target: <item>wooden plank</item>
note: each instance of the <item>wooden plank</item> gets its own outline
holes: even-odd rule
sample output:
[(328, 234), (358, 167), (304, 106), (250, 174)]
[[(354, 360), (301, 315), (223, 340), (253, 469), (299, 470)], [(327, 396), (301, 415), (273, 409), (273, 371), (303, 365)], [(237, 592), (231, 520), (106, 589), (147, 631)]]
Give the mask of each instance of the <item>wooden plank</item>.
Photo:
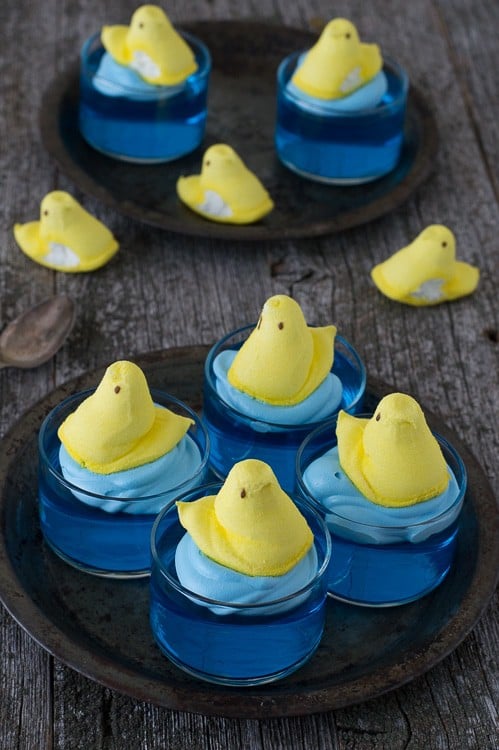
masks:
[[(391, 215), (338, 236), (251, 246), (202, 241), (142, 226), (112, 212), (79, 191), (55, 169), (40, 143), (35, 114), (43, 91), (89, 34), (106, 22), (125, 22), (138, 3), (115, 0), (39, 4), (21, 0), (1, 7), (3, 69), (0, 132), (6, 136), (0, 152), (0, 177), (2, 188), (0, 260), (0, 309), (2, 325), (28, 306), (56, 291), (66, 291), (78, 301), (78, 319), (70, 340), (54, 361), (33, 372), (5, 370), (0, 373), (1, 427), (3, 433), (23, 410), (57, 384), (86, 370), (139, 352), (184, 344), (210, 343), (226, 331), (255, 319), (265, 298), (275, 292), (291, 293), (301, 304), (309, 321), (321, 324), (334, 321), (363, 355), (370, 373), (412, 394), (437, 413), (470, 445), (497, 490), (498, 407), (497, 372), (497, 234), (499, 223), (497, 200), (497, 72), (491, 63), (499, 14), (497, 4), (462, 0), (415, 0), (411, 4), (385, 0), (382, 5), (343, 0), (335, 4), (334, 14), (352, 17), (365, 37), (377, 41), (408, 68), (412, 81), (425, 93), (437, 117), (441, 140), (433, 178), (413, 197)], [(164, 710), (100, 687), (52, 659), (22, 632), (5, 611), (0, 612), (0, 747), (28, 748), (215, 748), (239, 747), (254, 750), (305, 748), (366, 750), (370, 748), (494, 748), (497, 735), (497, 598), (469, 637), (445, 662), (403, 688), (366, 704), (309, 717), (260, 721), (216, 719)], [(431, 309), (409, 309), (381, 297), (368, 278), (371, 267), (411, 240), (427, 223), (447, 223), (456, 233), (459, 257), (479, 266), (483, 275), (477, 293), (465, 300)], [(120, 252), (108, 266), (88, 276), (56, 274), (33, 264), (15, 247), (11, 224), (35, 218), (42, 195), (55, 188), (67, 189), (111, 228), (121, 242)], [(282, 0), (194, 0), (188, 3), (173, 2), (168, 9), (173, 20), (256, 17), (303, 27), (319, 28), (332, 11), (326, 0), (286, 2)]]

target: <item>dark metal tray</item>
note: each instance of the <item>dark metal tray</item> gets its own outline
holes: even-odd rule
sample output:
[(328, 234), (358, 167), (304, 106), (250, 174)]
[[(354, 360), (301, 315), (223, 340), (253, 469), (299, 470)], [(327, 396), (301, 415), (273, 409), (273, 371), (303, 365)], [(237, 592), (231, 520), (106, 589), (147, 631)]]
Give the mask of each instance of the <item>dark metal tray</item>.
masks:
[[(388, 175), (365, 185), (342, 187), (325, 185), (300, 178), (280, 164), (275, 154), (273, 142), (276, 90), (276, 72), (279, 62), (294, 50), (308, 48), (317, 37), (307, 31), (250, 21), (207, 21), (187, 24), (182, 27), (204, 41), (212, 53), (213, 65), (209, 95), (207, 131), (203, 144), (197, 151), (179, 160), (161, 165), (139, 165), (117, 161), (101, 154), (85, 143), (78, 130), (78, 103), (79, 89), (77, 64), (54, 80), (42, 99), (40, 118), (42, 141), (62, 171), (81, 189), (116, 210), (142, 222), (184, 234), (232, 240), (259, 240), (314, 236), (332, 233), (368, 222), (391, 211), (405, 201), (431, 172), (437, 147), (437, 133), (434, 119), (423, 95), (412, 85), (409, 91), (404, 145), (399, 165)], [(216, 141), (231, 144), (267, 187), (275, 202), (275, 209), (257, 224), (240, 226), (221, 224), (204, 219), (186, 208), (177, 197), (175, 187), (178, 176), (199, 173), (203, 151)]]
[[(437, 418), (426, 412), (430, 426), (448, 438), (457, 448), (467, 467), (469, 478), (455, 563), (442, 585), (421, 600), (401, 607), (378, 609), (359, 608), (328, 599), (326, 632), (316, 653), (304, 667), (280, 682), (253, 688), (226, 688), (205, 683), (183, 673), (162, 656), (151, 635), (148, 620), (148, 581), (105, 580), (84, 574), (60, 561), (42, 541), (37, 512), (37, 434), (43, 417), (67, 395), (97, 384), (105, 369), (88, 373), (59, 387), (26, 412), (5, 437), (0, 449), (0, 597), (12, 616), (45, 649), (72, 668), (102, 684), (141, 700), (146, 700), (169, 708), (211, 715), (256, 718), (300, 715), (324, 711), (363, 701), (404, 684), (434, 666), (460, 643), (481, 615), (494, 590), (497, 575), (499, 550), (496, 544), (497, 509), (493, 495), (480, 466), (459, 439)], [(147, 375), (150, 386), (167, 390), (199, 410), (206, 347), (186, 347), (152, 353), (136, 359)], [(371, 409), (390, 388), (370, 381), (367, 407)]]

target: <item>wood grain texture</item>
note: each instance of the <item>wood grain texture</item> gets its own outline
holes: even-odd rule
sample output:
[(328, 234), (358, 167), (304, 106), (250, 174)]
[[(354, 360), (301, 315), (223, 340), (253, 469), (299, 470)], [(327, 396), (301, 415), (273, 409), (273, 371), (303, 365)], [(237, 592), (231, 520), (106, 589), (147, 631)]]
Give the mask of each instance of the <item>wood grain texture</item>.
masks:
[[(69, 340), (54, 360), (33, 371), (0, 371), (0, 428), (2, 435), (23, 411), (58, 384), (93, 367), (153, 349), (211, 342), (227, 331), (255, 319), (266, 296), (284, 291), (299, 300), (310, 323), (334, 323), (356, 346), (373, 375), (414, 396), (443, 419), (473, 450), (497, 493), (499, 432), (497, 283), (498, 279), (498, 68), (491, 61), (497, 53), (498, 4), (482, 0), (384, 0), (374, 3), (340, 0), (332, 6), (324, 0), (186, 0), (167, 3), (172, 21), (255, 18), (318, 30), (331, 14), (352, 17), (364, 37), (377, 41), (409, 70), (411, 80), (425, 92), (437, 119), (441, 142), (433, 176), (405, 205), (374, 223), (324, 238), (249, 245), (194, 239), (143, 226), (111, 211), (83, 194), (56, 170), (41, 145), (36, 115), (43, 90), (74, 56), (85, 38), (105, 23), (126, 22), (138, 3), (127, 0), (8, 0), (0, 5), (1, 54), (0, 159), (0, 325), (55, 291), (69, 293), (78, 303), (77, 322)], [(217, 719), (170, 711), (127, 698), (88, 680), (53, 659), (28, 638), (5, 611), (0, 612), (0, 748), (24, 750), (95, 748), (109, 750), (214, 749), (282, 750), (306, 748), (321, 750), (491, 750), (498, 747), (497, 596), (466, 640), (444, 662), (406, 686), (369, 702), (333, 712), (292, 719), (256, 720)], [(459, 258), (481, 267), (481, 281), (476, 294), (452, 304), (420, 309), (401, 306), (381, 296), (370, 281), (369, 270), (431, 223), (446, 223), (455, 231)], [(88, 275), (56, 274), (33, 263), (16, 248), (11, 225), (35, 218), (44, 193), (65, 188), (111, 228), (122, 244), (119, 253), (105, 268)]]

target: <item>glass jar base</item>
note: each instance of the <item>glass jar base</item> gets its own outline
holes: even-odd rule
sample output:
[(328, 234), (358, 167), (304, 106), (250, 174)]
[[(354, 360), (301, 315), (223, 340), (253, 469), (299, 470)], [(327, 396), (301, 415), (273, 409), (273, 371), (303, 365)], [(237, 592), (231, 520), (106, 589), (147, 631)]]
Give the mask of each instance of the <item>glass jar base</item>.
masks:
[(438, 580), (425, 589), (406, 597), (391, 601), (370, 602), (342, 596), (331, 590), (328, 591), (328, 597), (334, 600), (354, 606), (365, 607), (365, 608), (378, 609), (402, 606), (415, 602), (429, 594), (437, 588), (443, 581), (446, 577), (450, 569), (449, 567), (441, 576)]
[(123, 162), (140, 165), (146, 165), (161, 164), (173, 162), (185, 156), (198, 148), (200, 144), (199, 142), (187, 150), (180, 153), (166, 156), (150, 157), (136, 157), (103, 148), (89, 138), (84, 131), (80, 129), (81, 134), (88, 145), (103, 155)]
[(284, 678), (296, 671), (309, 661), (319, 644), (320, 637), (307, 655), (295, 663), (277, 672), (270, 674), (245, 678), (241, 677), (227, 677), (206, 673), (200, 670), (197, 670), (185, 664), (173, 655), (170, 651), (159, 644), (157, 644), (164, 656), (177, 667), (186, 673), (192, 676), (212, 684), (237, 687), (249, 687), (268, 684)]
[(150, 568), (142, 570), (134, 571), (115, 571), (93, 568), (77, 561), (69, 557), (55, 546), (51, 542), (45, 534), (44, 541), (52, 552), (63, 561), (81, 572), (90, 574), (97, 577), (124, 580), (150, 577)]
[(284, 159), (279, 154), (279, 158), (282, 164), (287, 168), (300, 176), (310, 180), (324, 184), (335, 185), (358, 185), (368, 183), (381, 178), (393, 170), (393, 166), (385, 172), (376, 174), (369, 176), (356, 178), (354, 177), (330, 177), (313, 173), (299, 168), (291, 162)]

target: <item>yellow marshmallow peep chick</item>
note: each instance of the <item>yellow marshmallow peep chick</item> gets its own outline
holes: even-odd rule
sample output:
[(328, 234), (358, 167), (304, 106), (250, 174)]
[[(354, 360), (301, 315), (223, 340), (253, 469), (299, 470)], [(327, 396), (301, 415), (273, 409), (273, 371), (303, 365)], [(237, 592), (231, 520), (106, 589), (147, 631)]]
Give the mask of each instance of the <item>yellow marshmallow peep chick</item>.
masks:
[(375, 266), (371, 272), (372, 279), (380, 291), (391, 299), (414, 306), (433, 305), (471, 294), (476, 289), (479, 279), (479, 270), (467, 263), (456, 260), (456, 244), (454, 234), (444, 225), (429, 225), (411, 243), (398, 251), (384, 262)]
[(330, 371), (333, 363), (336, 326), (314, 327), (308, 326), (298, 303), (287, 295), (275, 295), (265, 302), (257, 325), (236, 355), (228, 371), (228, 379), (231, 385), (257, 399), (275, 405), (293, 405), (301, 402), (318, 387)]
[(354, 417), (345, 412), (340, 412), (336, 430), (340, 465), (353, 483), (364, 496), (376, 504), (388, 507), (406, 507), (435, 497), (446, 489), (449, 482), (449, 474), (445, 460), (437, 441), (430, 431), (421, 408), (415, 399), (404, 393), (391, 393), (380, 401), (373, 416), (369, 419)]
[(75, 411), (67, 417), (58, 429), (58, 437), (72, 458), (85, 468), (99, 474), (109, 474), (134, 468), (149, 463), (166, 454), (179, 443), (190, 427), (192, 420), (174, 413), (167, 409), (154, 405), (145, 376), (141, 369), (131, 361), (122, 360), (109, 366), (95, 392), (81, 403)]
[(327, 24), (316, 43), (308, 52), (292, 78), (293, 84), (308, 95), (325, 100), (340, 99), (350, 94), (374, 78), (382, 68), (383, 62), (379, 47), (375, 44), (367, 44), (360, 41), (356, 27), (348, 19), (336, 18)]
[(159, 6), (151, 5), (140, 6), (134, 13), (129, 26), (122, 25), (106, 26), (102, 29), (101, 40), (105, 49), (119, 64), (132, 68), (149, 84), (170, 86), (180, 84), (196, 71), (198, 67), (193, 52), (181, 36), (173, 27), (167, 16)]
[(109, 261), (118, 250), (119, 244), (108, 228), (89, 213), (69, 194), (63, 191), (53, 191), (45, 196), (40, 205), (40, 220), (14, 226), (14, 237), (21, 250), (34, 261), (44, 266), (55, 270), (69, 272), (85, 272), (95, 270)]
[(206, 151), (203, 158), (201, 174), (178, 178), (177, 193), (180, 199), (192, 210), (208, 219), (219, 222), (238, 224), (248, 224), (258, 220), (270, 212), (274, 205), (270, 196), (256, 175), (248, 169), (237, 153), (228, 144), (215, 144)]
[(224, 566), (249, 576), (281, 576), (288, 572), (307, 554), (313, 543), (313, 535), (306, 521), (292, 500), (280, 487), (271, 467), (258, 459), (247, 459), (234, 465), (217, 495), (208, 496), (192, 502), (177, 502), (180, 523), (189, 533), (197, 546), (207, 557)]

